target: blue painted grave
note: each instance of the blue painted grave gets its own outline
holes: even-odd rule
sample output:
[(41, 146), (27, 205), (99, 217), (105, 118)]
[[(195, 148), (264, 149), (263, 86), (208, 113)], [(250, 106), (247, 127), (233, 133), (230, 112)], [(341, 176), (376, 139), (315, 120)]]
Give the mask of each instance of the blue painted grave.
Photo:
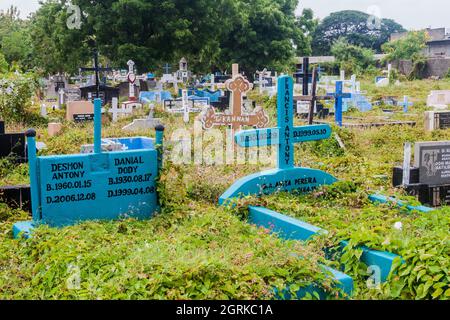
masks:
[(342, 111), (344, 112), (348, 111), (349, 107), (351, 106), (356, 108), (360, 111), (362, 112), (366, 112), (372, 110), (372, 105), (363, 94), (359, 93), (350, 93), (350, 98), (344, 98), (343, 101)]
[(35, 138), (36, 133), (33, 129), (26, 132), (29, 158), (32, 216), (32, 221), (18, 223), (12, 228), (15, 238), (23, 231), (28, 236), (31, 229), (41, 224), (46, 224), (52, 227), (59, 227), (71, 225), (88, 220), (110, 220), (129, 217), (140, 219), (150, 218), (153, 214), (159, 210), (156, 188), (156, 181), (161, 165), (161, 154), (157, 146), (162, 144), (164, 127), (160, 126), (156, 127), (156, 140), (140, 137), (115, 139), (127, 147), (125, 151), (102, 153), (101, 148), (101, 99), (95, 99), (94, 108), (94, 154), (61, 155), (40, 157), (36, 157)]
[(278, 127), (273, 128), (241, 131), (235, 135), (235, 142), (242, 147), (247, 147), (277, 145), (278, 149), (278, 156), (277, 167), (278, 168), (254, 174), (243, 178), (234, 183), (219, 199), (220, 204), (224, 204), (227, 200), (241, 196), (252, 195), (263, 195), (271, 194), (278, 191), (287, 191), (310, 192), (322, 185), (332, 184), (338, 180), (327, 173), (316, 169), (297, 167), (294, 166), (294, 144), (302, 142), (320, 140), (331, 137), (331, 127), (325, 124), (294, 127), (293, 122), (294, 113), (293, 106), (293, 80), (288, 76), (283, 76), (278, 79), (278, 96), (277, 100), (278, 112)]
[(195, 95), (199, 97), (208, 98), (211, 103), (219, 102), (221, 95), (222, 97), (222, 92), (219, 90), (215, 91), (211, 91), (208, 89), (204, 90), (200, 90), (196, 89), (195, 91)]
[(141, 91), (139, 95), (139, 100), (141, 103), (145, 103), (160, 102), (166, 100), (172, 100), (172, 96), (170, 92), (162, 90), (163, 91)]

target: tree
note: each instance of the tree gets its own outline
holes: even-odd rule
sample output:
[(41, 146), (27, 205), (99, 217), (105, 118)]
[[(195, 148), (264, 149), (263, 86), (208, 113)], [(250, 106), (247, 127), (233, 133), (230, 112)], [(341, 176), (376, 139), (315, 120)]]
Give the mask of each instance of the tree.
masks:
[[(140, 72), (151, 70), (159, 71), (165, 62), (176, 63), (184, 56), (188, 59), (191, 68), (195, 73), (229, 69), (232, 62), (240, 63), (243, 70), (250, 74), (257, 68), (269, 67), (280, 68), (289, 64), (294, 55), (293, 41), (299, 38), (300, 29), (296, 26), (294, 13), (298, 0), (149, 0), (73, 0), (72, 4), (80, 6), (82, 13), (80, 29), (71, 30), (66, 26), (68, 17), (66, 0), (47, 0), (32, 19), (33, 53), (36, 57), (36, 63), (48, 72), (75, 72), (78, 66), (92, 58), (86, 40), (90, 37), (95, 37), (100, 53), (109, 60), (114, 67), (125, 67), (128, 60), (133, 58)], [(297, 45), (303, 45), (301, 38)]]
[(403, 59), (414, 59), (417, 55), (421, 55), (424, 48), (426, 48), (426, 44), (428, 40), (428, 35), (423, 31), (413, 31), (408, 33), (405, 37), (386, 43), (382, 46), (383, 52), (387, 54), (385, 60), (389, 61), (393, 61)]
[(316, 29), (319, 23), (318, 19), (314, 19), (313, 12), (311, 9), (303, 9), (301, 16), (297, 17), (296, 25), (299, 30), (298, 37), (294, 42), (296, 46), (296, 54), (299, 56), (310, 56), (312, 53), (312, 46), (313, 36)]
[(20, 13), (16, 7), (12, 6), (6, 11), (0, 11), (0, 49), (9, 64), (19, 65), (23, 68), (28, 68), (31, 64), (31, 57), (32, 53), (31, 46), (31, 38), (29, 34), (29, 22), (26, 20), (21, 20), (19, 16)]
[(66, 1), (51, 0), (47, 0), (32, 17), (31, 22), (30, 30), (32, 37), (32, 47), (34, 59), (34, 65), (38, 66), (43, 72), (52, 74), (66, 72), (73, 73), (77, 72), (78, 68), (83, 65), (88, 61), (92, 59), (87, 46), (86, 41), (91, 30), (89, 26), (84, 23), (80, 29), (69, 29), (67, 23), (69, 16), (67, 9)]
[(401, 25), (390, 19), (379, 19), (379, 25), (373, 24), (368, 14), (358, 11), (348, 10), (334, 13), (331, 14), (322, 21), (317, 28), (314, 34), (313, 41), (313, 53), (317, 55), (329, 55), (330, 53), (332, 44), (341, 37), (345, 37), (349, 43), (363, 47), (372, 49), (377, 52), (381, 52), (381, 46), (389, 40), (392, 33), (405, 31)]
[(0, 74), (8, 72), (9, 68), (8, 62), (6, 60), (3, 54), (0, 51)]
[(358, 73), (370, 66), (374, 64), (374, 53), (372, 49), (365, 48), (355, 45), (351, 44), (344, 38), (340, 38), (334, 43), (332, 47), (331, 52), (336, 59), (336, 62), (341, 66), (339, 67), (349, 73), (353, 72)]
[(225, 38), (221, 42), (221, 48), (220, 61), (222, 69), (230, 67), (231, 63), (236, 62), (240, 63), (242, 70), (249, 74), (255, 73), (256, 69), (261, 69), (265, 67), (278, 70), (285, 69), (291, 63), (294, 56), (294, 49), (293, 45), (294, 41), (298, 36), (299, 29), (295, 26), (295, 17), (294, 13), (297, 5), (297, 1), (284, 0), (286, 1), (255, 0), (257, 1), (242, 1), (237, 8), (239, 11), (237, 15), (239, 19), (235, 19), (234, 23)]

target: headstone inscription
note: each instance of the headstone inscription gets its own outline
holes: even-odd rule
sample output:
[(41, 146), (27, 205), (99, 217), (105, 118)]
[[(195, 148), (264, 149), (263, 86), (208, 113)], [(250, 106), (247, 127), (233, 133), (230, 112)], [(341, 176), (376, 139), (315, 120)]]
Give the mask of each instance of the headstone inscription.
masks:
[(46, 224), (52, 227), (72, 225), (85, 220), (109, 220), (123, 217), (144, 218), (150, 218), (158, 209), (156, 189), (156, 179), (162, 163), (161, 149), (164, 129), (162, 126), (156, 128), (156, 140), (139, 137), (114, 139), (119, 143), (126, 145), (128, 150), (118, 152), (102, 153), (101, 138), (101, 100), (96, 98), (95, 103), (94, 134), (94, 154), (86, 154), (46, 156), (36, 157), (36, 151), (35, 130), (28, 130), (26, 134), (28, 145), (31, 194), (31, 201), (33, 221), (16, 223), (13, 228), (13, 233), (16, 238), (23, 232), (28, 236), (34, 227), (40, 224)]
[(27, 156), (25, 139), (25, 135), (22, 133), (5, 133), (5, 126), (3, 121), (0, 121), (0, 159), (7, 158), (16, 163), (23, 163), (27, 162)]
[(415, 145), (415, 166), (418, 167), (420, 171), (419, 176), (419, 182), (424, 184), (433, 185), (450, 185), (450, 141), (439, 141), (437, 142), (417, 142)]
[(424, 116), (425, 120), (424, 122), (425, 124), (425, 131), (431, 131), (439, 129), (443, 130), (446, 129), (450, 128), (450, 111), (426, 111)]
[(210, 129), (216, 126), (229, 126), (234, 132), (241, 129), (244, 126), (251, 126), (259, 128), (265, 128), (269, 122), (269, 119), (265, 111), (260, 107), (256, 107), (252, 114), (243, 112), (243, 98), (247, 92), (251, 90), (252, 86), (249, 81), (239, 74), (238, 65), (234, 63), (233, 68), (233, 79), (227, 80), (225, 84), (227, 89), (231, 92), (231, 102), (229, 112), (217, 113), (213, 107), (209, 107), (201, 117), (201, 121), (204, 129)]
[(89, 101), (72, 101), (67, 104), (66, 116), (66, 120), (71, 121), (78, 122), (93, 121), (94, 119), (94, 105)]
[(337, 181), (334, 177), (324, 172), (319, 170), (294, 166), (294, 144), (302, 142), (320, 140), (331, 137), (331, 127), (327, 124), (293, 127), (293, 79), (288, 76), (281, 76), (278, 80), (278, 95), (277, 99), (278, 117), (278, 127), (274, 128), (250, 130), (242, 131), (236, 134), (235, 139), (236, 143), (242, 147), (255, 147), (273, 145), (278, 145), (278, 155), (277, 168), (257, 173), (243, 178), (234, 183), (220, 198), (219, 203), (224, 204), (229, 200), (233, 198), (250, 195), (254, 195), (258, 196), (270, 194), (279, 191), (295, 191), (303, 193), (310, 192), (322, 185), (331, 184)]

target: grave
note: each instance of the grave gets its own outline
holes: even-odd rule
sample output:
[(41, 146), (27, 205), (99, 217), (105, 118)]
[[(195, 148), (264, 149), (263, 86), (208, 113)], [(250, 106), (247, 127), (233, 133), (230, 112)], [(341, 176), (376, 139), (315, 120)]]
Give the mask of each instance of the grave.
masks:
[(319, 170), (297, 167), (294, 166), (294, 144), (307, 141), (312, 141), (325, 139), (331, 137), (331, 127), (327, 124), (293, 127), (293, 80), (288, 76), (281, 76), (278, 81), (278, 95), (277, 99), (278, 111), (278, 127), (274, 128), (250, 130), (242, 131), (236, 134), (235, 139), (237, 145), (245, 148), (258, 146), (259, 147), (273, 145), (278, 145), (278, 155), (277, 168), (275, 169), (255, 174), (241, 179), (235, 183), (220, 198), (220, 204), (224, 204), (229, 199), (241, 196), (270, 194), (279, 191), (291, 191), (310, 192), (322, 185), (327, 184), (331, 184), (337, 181), (335, 178), (328, 174)]
[[(318, 73), (315, 67), (313, 70), (312, 82), (311, 95), (303, 96), (298, 96), (294, 97), (294, 100), (297, 101), (297, 114), (308, 114), (308, 124), (313, 124), (313, 120), (314, 114), (318, 114), (317, 102), (320, 100), (330, 100), (334, 98), (331, 96), (316, 96), (317, 85)], [(323, 105), (322, 108), (323, 111)]]
[[(331, 136), (331, 127), (327, 125), (310, 125), (298, 127), (293, 127), (293, 79), (287, 76), (281, 76), (278, 81), (278, 96), (277, 100), (278, 114), (278, 127), (274, 128), (242, 131), (235, 135), (236, 143), (242, 147), (260, 147), (270, 145), (278, 145), (278, 160), (276, 169), (260, 172), (243, 178), (235, 182), (218, 200), (221, 205), (233, 204), (233, 199), (249, 196), (261, 196), (283, 191), (305, 193), (312, 192), (320, 186), (334, 183), (338, 180), (324, 171), (294, 166), (294, 143), (326, 139)], [(276, 234), (283, 239), (306, 241), (315, 235), (328, 232), (327, 231), (296, 219), (281, 214), (265, 208), (250, 206), (249, 211), (249, 222), (267, 229)], [(359, 248), (362, 252), (360, 260), (369, 266), (377, 265), (380, 269), (381, 280), (385, 282), (390, 273), (394, 260), (399, 257), (392, 253), (373, 250), (363, 246)], [(336, 270), (328, 269), (340, 287), (346, 294), (351, 295), (353, 284), (352, 278)], [(350, 244), (346, 241), (341, 241), (340, 246), (341, 250)], [(296, 297), (301, 298), (306, 292), (298, 291)], [(323, 248), (327, 252), (328, 248)]]
[(62, 130), (62, 124), (57, 122), (52, 122), (48, 124), (48, 133), (49, 137), (52, 137), (58, 135)]
[(67, 102), (77, 101), (81, 100), (81, 90), (78, 88), (70, 88), (64, 90), (64, 96), (65, 94), (64, 100)]
[(450, 128), (450, 111), (426, 111), (424, 114), (425, 131), (431, 132), (432, 131), (440, 129), (442, 130)]
[(32, 215), (33, 221), (15, 223), (13, 230), (14, 238), (23, 234), (29, 236), (33, 228), (41, 224), (46, 224), (52, 227), (60, 227), (74, 224), (88, 220), (107, 220), (132, 217), (139, 219), (150, 218), (158, 209), (158, 203), (156, 189), (156, 180), (162, 164), (162, 155), (158, 146), (162, 146), (164, 127), (156, 127), (156, 140), (142, 137), (120, 138), (114, 140), (126, 146), (128, 150), (116, 152), (103, 153), (101, 147), (101, 100), (96, 98), (95, 103), (94, 136), (94, 154), (86, 154), (44, 156), (36, 157), (36, 150), (35, 131), (31, 129), (26, 132), (29, 158)]
[(138, 101), (137, 100), (135, 92), (135, 85), (137, 78), (136, 73), (135, 75), (134, 69), (135, 63), (131, 60), (130, 59), (127, 63), (129, 70), (127, 76), (127, 77), (129, 84), (129, 100), (122, 103), (122, 108), (125, 109), (129, 109), (134, 110), (132, 109), (142, 108), (142, 104)]
[(123, 131), (129, 131), (133, 132), (147, 129), (151, 129), (155, 128), (160, 125), (162, 125), (162, 120), (159, 118), (154, 118), (154, 105), (150, 103), (150, 112), (147, 118), (143, 119), (136, 119), (131, 123), (122, 128)]
[(251, 126), (259, 128), (265, 128), (269, 122), (269, 119), (265, 111), (260, 107), (256, 107), (252, 114), (243, 112), (243, 98), (247, 92), (251, 90), (252, 86), (249, 81), (240, 74), (238, 70), (239, 68), (237, 64), (233, 64), (233, 77), (231, 80), (227, 80), (225, 84), (227, 89), (231, 92), (231, 103), (228, 111), (221, 113), (217, 113), (213, 107), (209, 107), (200, 118), (203, 125), (203, 128), (207, 130), (217, 126), (226, 126), (231, 128), (234, 132), (241, 129), (244, 126)]
[(66, 115), (66, 120), (70, 121), (79, 122), (93, 121), (94, 119), (94, 105), (89, 101), (72, 101), (67, 104)]
[(0, 121), (0, 159), (7, 158), (16, 163), (23, 163), (27, 162), (27, 156), (25, 136), (23, 133), (5, 133), (5, 126), (3, 121)]
[(121, 108), (118, 108), (118, 100), (115, 96), (112, 100), (112, 105), (108, 112), (112, 114), (112, 119), (114, 123), (117, 122), (120, 117), (133, 115), (132, 114), (134, 109), (133, 110), (133, 105), (122, 104)]
[(436, 110), (443, 110), (447, 109), (450, 104), (450, 90), (437, 90), (435, 91), (431, 91), (427, 98), (427, 106), (430, 107), (434, 108)]
[(450, 141), (436, 141), (434, 142), (419, 142), (415, 143), (414, 154), (414, 167), (410, 166), (411, 153), (405, 146), (405, 158), (403, 167), (394, 167), (393, 172), (393, 187), (403, 187), (410, 196), (417, 196), (419, 201), (424, 205), (428, 205), (435, 207), (450, 204)]

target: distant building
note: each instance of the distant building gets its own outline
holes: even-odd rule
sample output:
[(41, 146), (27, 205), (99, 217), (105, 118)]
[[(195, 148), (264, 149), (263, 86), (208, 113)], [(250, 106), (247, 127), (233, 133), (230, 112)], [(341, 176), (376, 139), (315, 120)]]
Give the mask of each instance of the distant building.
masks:
[[(440, 28), (432, 29), (428, 28), (424, 30), (428, 35), (430, 39), (427, 43), (427, 47), (424, 51), (424, 54), (428, 57), (432, 58), (441, 57), (450, 57), (450, 33), (444, 28)], [(397, 40), (405, 37), (408, 32), (402, 32), (400, 33), (393, 33), (391, 36), (391, 41)]]

